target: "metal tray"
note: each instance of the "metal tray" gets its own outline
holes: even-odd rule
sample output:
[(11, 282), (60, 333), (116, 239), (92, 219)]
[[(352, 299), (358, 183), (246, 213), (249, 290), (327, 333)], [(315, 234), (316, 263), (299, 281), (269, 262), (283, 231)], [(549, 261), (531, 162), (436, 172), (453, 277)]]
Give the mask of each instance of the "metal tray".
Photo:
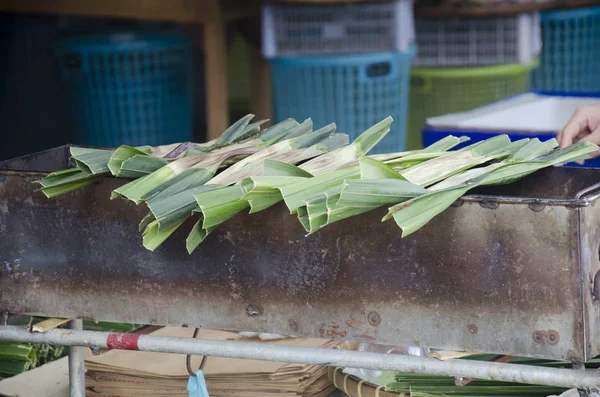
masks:
[(223, 224), (190, 256), (185, 251), (184, 242), (190, 223), (153, 253), (143, 249), (137, 226), (146, 209), (108, 198), (120, 181), (111, 178), (55, 199), (46, 199), (32, 182), (47, 172), (68, 166), (67, 146), (0, 164), (0, 311), (58, 317), (177, 326), (185, 325), (218, 329), (254, 331), (492, 353), (582, 361), (600, 354), (599, 306), (594, 297), (594, 278), (599, 278), (600, 207), (597, 203), (600, 169), (554, 168), (542, 171), (515, 184), (479, 191), (462, 199), (415, 234), (403, 239), (394, 221), (380, 223), (385, 209), (342, 221), (307, 238), (296, 218), (282, 205), (255, 215), (240, 215)]

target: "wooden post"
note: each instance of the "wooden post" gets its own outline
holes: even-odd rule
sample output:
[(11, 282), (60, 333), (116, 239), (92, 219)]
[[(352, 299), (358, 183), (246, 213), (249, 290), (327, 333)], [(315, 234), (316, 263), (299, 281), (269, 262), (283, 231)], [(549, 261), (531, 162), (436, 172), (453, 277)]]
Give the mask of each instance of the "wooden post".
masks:
[[(204, 39), (206, 88), (207, 124), (207, 140), (215, 139), (229, 126), (229, 105), (227, 75), (227, 57), (226, 24), (218, 2), (217, 0), (211, 0), (212, 7), (205, 6), (211, 9), (212, 18), (204, 24)], [(205, 4), (210, 2), (205, 0)]]
[(251, 112), (255, 114), (257, 119), (270, 119), (274, 125), (272, 103), (272, 92), (270, 68), (268, 63), (263, 57), (260, 49), (250, 45), (251, 71)]

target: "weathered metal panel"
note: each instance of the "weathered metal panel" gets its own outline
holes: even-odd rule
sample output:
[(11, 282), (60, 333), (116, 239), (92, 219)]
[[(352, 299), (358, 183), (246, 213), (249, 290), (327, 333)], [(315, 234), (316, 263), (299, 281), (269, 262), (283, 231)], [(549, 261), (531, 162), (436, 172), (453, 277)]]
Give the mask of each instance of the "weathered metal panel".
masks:
[(175, 234), (155, 253), (143, 249), (137, 227), (145, 209), (107, 198), (118, 182), (110, 179), (56, 199), (47, 200), (30, 181), (40, 177), (32, 173), (0, 172), (0, 310), (58, 317), (82, 317), (108, 321), (124, 321), (160, 325), (187, 325), (230, 330), (247, 330), (387, 343), (549, 358), (581, 360), (585, 359), (582, 278), (578, 231), (581, 202), (572, 199), (575, 192), (599, 180), (600, 173), (593, 170), (555, 169), (523, 182), (493, 192), (526, 195), (535, 199), (516, 200), (491, 196), (465, 199), (462, 205), (451, 208), (414, 235), (401, 240), (399, 228), (392, 221), (380, 223), (384, 210), (345, 220), (307, 237), (294, 216), (290, 216), (283, 205), (254, 215), (239, 215), (217, 229), (192, 256), (186, 254), (184, 244), (187, 228)]

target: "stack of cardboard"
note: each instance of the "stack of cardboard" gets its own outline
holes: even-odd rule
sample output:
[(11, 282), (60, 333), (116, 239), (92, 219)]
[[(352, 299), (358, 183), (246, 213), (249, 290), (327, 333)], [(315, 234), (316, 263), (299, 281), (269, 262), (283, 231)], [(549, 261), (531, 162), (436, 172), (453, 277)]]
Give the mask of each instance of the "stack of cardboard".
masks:
[[(189, 377), (186, 367), (186, 355), (175, 354), (125, 351), (113, 350), (98, 356), (86, 355), (86, 382), (88, 389), (88, 396), (101, 397), (132, 397), (136, 396), (153, 397), (188, 397), (186, 388)], [(327, 368), (319, 366), (209, 357), (205, 363), (204, 372), (210, 397), (266, 397), (329, 396), (335, 389), (327, 374)], [(293, 338), (280, 340), (262, 342), (258, 339), (252, 340), (260, 343), (272, 343), (308, 347), (337, 348), (341, 342), (318, 339)], [(223, 340), (239, 340), (243, 337), (235, 333), (207, 330), (201, 330), (197, 338)], [(193, 337), (193, 329), (185, 328), (163, 328), (151, 334), (157, 336)], [(197, 369), (203, 357), (192, 357), (191, 364), (193, 370)]]

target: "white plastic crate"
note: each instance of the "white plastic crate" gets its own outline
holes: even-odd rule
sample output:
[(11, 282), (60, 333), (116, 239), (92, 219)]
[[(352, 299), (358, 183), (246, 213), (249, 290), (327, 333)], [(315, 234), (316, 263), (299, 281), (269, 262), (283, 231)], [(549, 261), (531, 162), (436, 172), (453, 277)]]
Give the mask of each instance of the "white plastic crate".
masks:
[(363, 4), (311, 5), (266, 5), (262, 7), (262, 50), (265, 58), (272, 58), (282, 56), (294, 56), (388, 52), (405, 52), (410, 50), (415, 38), (413, 7), (413, 0), (396, 0), (392, 1)]
[(595, 97), (563, 96), (542, 95), (535, 93), (525, 93), (520, 95), (468, 111), (428, 118), (427, 125), (435, 128), (471, 131), (499, 131), (529, 133), (551, 132), (558, 133), (565, 125), (578, 107), (583, 106), (597, 104), (599, 99)]
[(541, 38), (540, 19), (538, 13), (486, 18), (426, 19), (420, 19), (415, 20), (416, 32), (416, 39), (419, 50), (417, 55), (412, 64), (421, 67), (452, 66), (476, 66), (506, 64), (529, 64), (539, 55), (541, 48)]

